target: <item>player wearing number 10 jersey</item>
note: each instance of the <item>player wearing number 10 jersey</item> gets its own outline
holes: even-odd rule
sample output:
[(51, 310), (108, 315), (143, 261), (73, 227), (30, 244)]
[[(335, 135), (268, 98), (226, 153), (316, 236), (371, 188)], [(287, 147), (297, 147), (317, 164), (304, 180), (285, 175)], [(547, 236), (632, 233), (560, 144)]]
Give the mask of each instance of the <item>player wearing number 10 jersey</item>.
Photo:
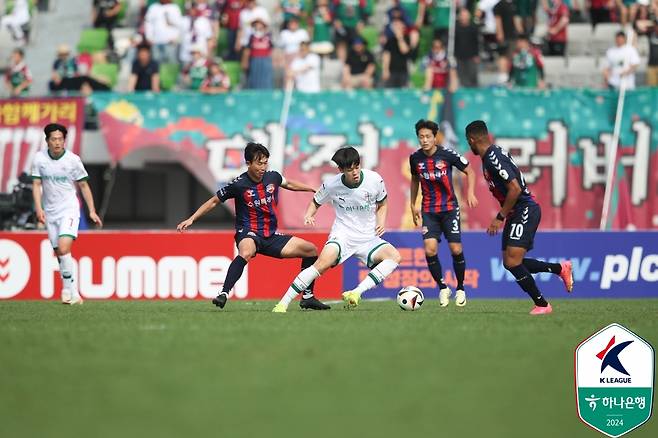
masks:
[(504, 266), (515, 278), (520, 287), (533, 299), (535, 306), (530, 313), (535, 315), (552, 313), (552, 306), (543, 298), (531, 273), (549, 272), (560, 276), (565, 284), (567, 291), (571, 292), (573, 287), (572, 267), (570, 260), (559, 263), (548, 263), (525, 257), (526, 252), (533, 248), (534, 237), (541, 218), (541, 209), (526, 185), (523, 175), (507, 152), (490, 142), (488, 130), (485, 122), (478, 120), (470, 123), (466, 128), (466, 137), (472, 152), (481, 157), (484, 176), (488, 183), (491, 192), (501, 205), (501, 209), (488, 227), (487, 232), (491, 235), (495, 235), (505, 220), (502, 238), (502, 246)]

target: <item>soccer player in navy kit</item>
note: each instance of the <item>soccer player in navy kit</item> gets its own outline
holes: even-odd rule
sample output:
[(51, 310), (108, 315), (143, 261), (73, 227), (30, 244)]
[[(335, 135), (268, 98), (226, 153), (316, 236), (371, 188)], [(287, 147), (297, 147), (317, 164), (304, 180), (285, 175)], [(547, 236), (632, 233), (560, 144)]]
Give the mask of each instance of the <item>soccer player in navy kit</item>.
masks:
[[(450, 288), (443, 282), (441, 265), (438, 256), (438, 246), (441, 234), (445, 236), (451, 252), (457, 284), (455, 299), (455, 304), (460, 307), (466, 305), (466, 296), (464, 288), (465, 262), (461, 241), (460, 218), (460, 211), (452, 180), (452, 170), (453, 166), (468, 176), (467, 206), (476, 207), (478, 201), (474, 194), (475, 174), (464, 157), (452, 150), (436, 144), (436, 136), (438, 132), (438, 126), (435, 122), (421, 119), (416, 123), (415, 128), (420, 146), (419, 150), (410, 155), (411, 184), (410, 189), (410, 204), (414, 225), (418, 225), (422, 217), (422, 229), (425, 253), (429, 271), (439, 287), (439, 302), (442, 307), (448, 306), (451, 293)], [(416, 205), (419, 183), (422, 191), (421, 211)]]
[[(238, 250), (238, 254), (230, 264), (222, 290), (217, 297), (212, 300), (213, 304), (221, 308), (225, 306), (230, 291), (241, 276), (246, 265), (257, 253), (277, 258), (302, 258), (302, 271), (313, 264), (317, 258), (317, 250), (315, 245), (298, 237), (277, 233), (277, 208), (279, 187), (293, 191), (303, 191), (315, 193), (315, 189), (300, 182), (288, 181), (277, 171), (267, 171), (269, 152), (263, 145), (251, 142), (246, 145), (244, 155), (247, 166), (247, 171), (222, 188), (211, 198), (199, 207), (195, 213), (177, 226), (177, 230), (182, 232), (191, 226), (195, 220), (207, 213), (219, 204), (233, 198), (235, 202), (235, 239)], [(313, 283), (303, 293), (300, 307), (304, 309), (325, 310), (331, 308), (315, 298), (313, 294)]]
[(500, 202), (501, 209), (487, 229), (488, 234), (496, 235), (501, 226), (505, 222), (502, 237), (502, 246), (504, 266), (515, 278), (520, 287), (531, 297), (535, 304), (530, 314), (535, 315), (552, 313), (552, 306), (543, 298), (531, 273), (549, 272), (560, 276), (568, 292), (572, 292), (573, 286), (572, 265), (570, 261), (563, 261), (559, 263), (548, 263), (533, 259), (525, 258), (526, 252), (532, 249), (535, 234), (541, 219), (541, 209), (526, 185), (523, 175), (507, 152), (503, 151), (499, 146), (491, 144), (487, 127), (484, 121), (477, 120), (470, 123), (465, 130), (467, 140), (472, 152), (481, 157), (484, 176), (494, 197)]

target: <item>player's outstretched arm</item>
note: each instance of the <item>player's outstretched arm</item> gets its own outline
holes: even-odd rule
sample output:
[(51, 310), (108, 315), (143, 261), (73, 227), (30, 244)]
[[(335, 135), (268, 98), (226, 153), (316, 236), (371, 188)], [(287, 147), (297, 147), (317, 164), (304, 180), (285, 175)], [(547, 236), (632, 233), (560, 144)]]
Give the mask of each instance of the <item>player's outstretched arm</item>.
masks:
[(466, 174), (468, 182), (467, 195), (467, 205), (472, 208), (476, 208), (478, 204), (478, 200), (475, 194), (475, 188), (476, 176), (475, 172), (469, 164), (465, 169), (464, 172)]
[(417, 206), (417, 201), (420, 181), (417, 175), (412, 175), (410, 185), (410, 207), (413, 221), (415, 226), (418, 226), (421, 220), (421, 215), (420, 210)]
[(375, 226), (376, 235), (379, 236), (383, 235), (385, 231), (385, 226), (388, 207), (387, 202), (387, 198), (377, 203), (376, 216), (376, 228)]
[(99, 228), (103, 225), (101, 220), (96, 211), (92, 193), (90, 186), (86, 180), (77, 182), (88, 209), (90, 218)]
[(217, 206), (220, 202), (219, 198), (215, 195), (212, 197), (198, 208), (192, 216), (178, 224), (177, 229), (179, 232), (183, 232), (188, 228), (198, 219)]
[(316, 189), (306, 184), (296, 181), (286, 179), (282, 182), (281, 187), (288, 190), (292, 191), (296, 191), (311, 192), (315, 193)]
[(320, 206), (316, 203), (314, 199), (309, 203), (309, 204), (304, 215), (304, 224), (307, 225), (311, 226), (315, 226), (315, 216)]
[(40, 223), (45, 224), (45, 214), (42, 207), (42, 187), (41, 180), (37, 178), (33, 178), (33, 197), (35, 208), (36, 215), (37, 219)]

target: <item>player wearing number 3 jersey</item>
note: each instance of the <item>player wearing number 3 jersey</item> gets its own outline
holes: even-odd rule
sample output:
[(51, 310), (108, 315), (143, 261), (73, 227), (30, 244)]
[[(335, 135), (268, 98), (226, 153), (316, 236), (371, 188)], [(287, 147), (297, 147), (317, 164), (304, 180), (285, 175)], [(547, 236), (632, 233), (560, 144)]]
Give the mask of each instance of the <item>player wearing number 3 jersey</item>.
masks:
[(520, 287), (533, 299), (535, 306), (530, 313), (534, 315), (552, 313), (552, 306), (544, 299), (531, 273), (548, 272), (561, 276), (567, 290), (571, 293), (573, 286), (572, 268), (570, 260), (559, 263), (547, 263), (535, 259), (525, 258), (525, 254), (533, 248), (534, 237), (541, 218), (541, 209), (526, 185), (523, 175), (507, 152), (490, 142), (488, 130), (485, 122), (478, 120), (470, 123), (466, 128), (466, 137), (472, 152), (481, 157), (483, 173), (491, 192), (501, 205), (501, 209), (488, 227), (487, 232), (491, 235), (495, 235), (505, 221), (502, 237), (502, 246), (504, 266), (515, 278)]

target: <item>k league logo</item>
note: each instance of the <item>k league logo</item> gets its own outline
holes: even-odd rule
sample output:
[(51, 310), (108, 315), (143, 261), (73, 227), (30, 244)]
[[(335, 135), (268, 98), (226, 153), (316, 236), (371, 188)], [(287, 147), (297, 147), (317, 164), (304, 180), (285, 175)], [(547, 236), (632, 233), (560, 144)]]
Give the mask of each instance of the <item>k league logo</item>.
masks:
[(11, 298), (17, 295), (25, 288), (30, 276), (30, 260), (27, 254), (21, 245), (12, 240), (4, 239), (0, 239), (0, 299), (6, 299)]
[(644, 424), (651, 417), (654, 382), (654, 351), (651, 345), (642, 338), (623, 326), (613, 323), (586, 339), (575, 350), (575, 380), (578, 415), (583, 422), (598, 431), (611, 437), (618, 437)]

